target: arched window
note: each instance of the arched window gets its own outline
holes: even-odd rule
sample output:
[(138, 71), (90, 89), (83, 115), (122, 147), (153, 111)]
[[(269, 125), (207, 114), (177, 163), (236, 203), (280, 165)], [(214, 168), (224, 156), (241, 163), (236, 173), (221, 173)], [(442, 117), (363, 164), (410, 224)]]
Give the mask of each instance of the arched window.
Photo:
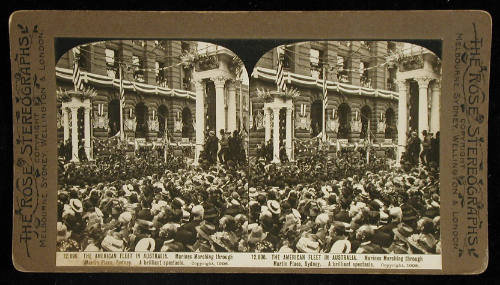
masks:
[(392, 108), (388, 108), (385, 113), (385, 124), (386, 122), (385, 137), (387, 139), (395, 139), (397, 131), (395, 123), (395, 113), (393, 109)]
[(120, 130), (120, 104), (118, 99), (112, 99), (108, 104), (108, 115), (109, 135), (110, 137), (115, 136)]
[(351, 118), (351, 110), (348, 104), (344, 103), (343, 103), (339, 105), (338, 110), (339, 122), (338, 135), (338, 139), (348, 139), (350, 138), (351, 130), (350, 124)]
[(182, 121), (183, 125), (182, 130), (182, 137), (185, 138), (191, 138), (194, 131), (192, 115), (191, 111), (188, 107), (184, 107), (182, 111)]
[(207, 126), (209, 130), (214, 130), (215, 132), (216, 126), (216, 92), (214, 82), (210, 81), (209, 80), (206, 84), (206, 95), (207, 93), (206, 102), (206, 126)]
[(136, 105), (135, 110), (137, 126), (136, 127), (136, 135), (135, 133), (136, 138), (145, 138), (148, 128), (147, 122), (148, 110), (144, 103), (141, 102)]
[(322, 125), (323, 121), (322, 114), (322, 109), (323, 109), (321, 100), (315, 100), (311, 105), (311, 110), (310, 114), (311, 122), (311, 133), (312, 137), (316, 137), (322, 130)]
[[(367, 139), (368, 137), (368, 133), (373, 127), (371, 120), (371, 109), (370, 107), (365, 105), (365, 106), (361, 108), (361, 121), (362, 125), (360, 135), (360, 139)], [(369, 130), (368, 125), (370, 125), (370, 129)]]
[(166, 106), (164, 105), (160, 105), (158, 109), (158, 116), (159, 128), (159, 132), (158, 137), (162, 138), (163, 137), (168, 133), (168, 110)]

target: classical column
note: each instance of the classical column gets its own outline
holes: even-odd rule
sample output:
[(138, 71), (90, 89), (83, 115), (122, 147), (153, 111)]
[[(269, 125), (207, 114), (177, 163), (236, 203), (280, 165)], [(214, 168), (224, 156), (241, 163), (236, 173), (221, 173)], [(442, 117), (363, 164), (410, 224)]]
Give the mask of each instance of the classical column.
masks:
[(78, 123), (77, 119), (78, 107), (71, 107), (72, 125), (71, 129), (72, 137), (71, 135), (72, 151), (72, 157), (71, 161), (74, 162), (79, 162), (78, 151)]
[(69, 131), (70, 133), (69, 124), (69, 113), (67, 108), (65, 107), (62, 108), (63, 118), (64, 138), (64, 143), (66, 143), (68, 141), (69, 137)]
[(432, 133), (436, 134), (435, 133), (440, 130), (440, 107), (441, 87), (441, 83), (439, 80), (435, 80), (433, 85), (432, 88), (431, 111), (431, 120), (430, 118), (431, 124), (430, 129)]
[(199, 157), (204, 145), (205, 118), (204, 97), (204, 82), (200, 80), (195, 81), (196, 103), (196, 147), (194, 164), (197, 165), (199, 162)]
[(220, 130), (225, 130), (225, 119), (224, 92), (224, 88), (226, 80), (226, 78), (224, 77), (218, 77), (214, 79), (214, 80), (216, 92), (216, 133), (219, 138), (220, 138)]
[(271, 115), (270, 113), (272, 109), (264, 107), (264, 118), (265, 136), (265, 141), (266, 143), (270, 140), (271, 136), (271, 121), (270, 123)]
[(228, 114), (227, 118), (228, 122), (227, 123), (228, 127), (228, 131), (232, 132), (237, 129), (236, 120), (236, 94), (235, 85), (234, 81), (229, 84), (228, 95), (228, 108), (227, 110)]
[(400, 80), (402, 81), (397, 81), (399, 93), (398, 104), (398, 119), (397, 123), (398, 137), (397, 146), (398, 144), (398, 153), (396, 161), (396, 164), (399, 165), (402, 154), (405, 150), (407, 135), (408, 126), (407, 125), (407, 98), (408, 84), (406, 80)]
[(85, 107), (84, 110), (84, 147), (86, 155), (88, 160), (91, 160), (91, 143), (90, 124), (91, 126), (90, 117), (90, 113), (91, 107)]
[(426, 130), (429, 131), (429, 127), (428, 104), (428, 87), (430, 80), (429, 78), (418, 78), (414, 79), (418, 82), (419, 88), (419, 103), (418, 132), (421, 139), (423, 139), (422, 132), (422, 131)]
[(292, 110), (291, 108), (287, 108), (286, 111), (286, 152), (289, 159), (290, 160), (292, 160)]
[(272, 162), (275, 163), (279, 163), (280, 161), (279, 153), (280, 151), (279, 122), (279, 113), (280, 109), (278, 108), (273, 108), (273, 119), (274, 123), (273, 128), (273, 158)]

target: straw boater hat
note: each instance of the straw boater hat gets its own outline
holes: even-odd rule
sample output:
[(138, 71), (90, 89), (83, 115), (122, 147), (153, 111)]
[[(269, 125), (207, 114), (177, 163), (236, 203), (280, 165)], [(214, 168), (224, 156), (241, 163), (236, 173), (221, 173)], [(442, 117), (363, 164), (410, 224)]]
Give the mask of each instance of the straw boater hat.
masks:
[(330, 253), (351, 253), (351, 244), (349, 240), (337, 240), (332, 246), (330, 250)]
[(212, 241), (211, 235), (215, 233), (215, 226), (211, 224), (204, 222), (202, 222), (199, 226), (195, 227), (196, 230), (198, 234), (199, 235), (205, 239), (209, 241)]
[(82, 213), (83, 211), (83, 206), (81, 201), (77, 199), (70, 199), (70, 200), (69, 204), (72, 210), (77, 213)]
[(279, 202), (275, 200), (268, 200), (267, 203), (267, 209), (272, 213), (278, 215), (281, 213), (281, 210)]
[(408, 242), (408, 238), (413, 234), (413, 229), (407, 225), (403, 223), (400, 223), (397, 227), (393, 229), (394, 235), (404, 242)]
[(318, 253), (320, 248), (319, 249), (319, 245), (320, 245), (318, 241), (313, 240), (313, 238), (309, 236), (309, 237), (304, 236), (299, 239), (299, 240), (296, 245), (297, 250), (302, 253)]
[(191, 209), (191, 213), (194, 217), (195, 216), (203, 218), (204, 214), (204, 209), (202, 205), (196, 205)]
[(425, 254), (430, 254), (434, 253), (436, 244), (436, 240), (432, 237), (426, 235), (422, 235), (414, 234), (408, 238), (408, 243), (415, 248), (419, 250)]
[(294, 253), (293, 249), (292, 249), (287, 245), (285, 245), (281, 247), (278, 252), (285, 253)]
[(101, 243), (101, 247), (105, 250), (103, 251), (119, 252), (124, 250), (124, 241), (108, 235), (108, 236), (105, 237)]
[(322, 213), (318, 215), (315, 220), (315, 224), (319, 226), (325, 226), (328, 222), (329, 218), (328, 214), (324, 213)]
[(257, 225), (252, 228), (250, 234), (248, 238), (248, 243), (253, 244), (255, 244), (259, 242), (264, 240), (267, 236), (267, 233), (263, 232), (263, 230), (261, 226)]
[(151, 238), (143, 238), (136, 244), (134, 252), (153, 252), (155, 249), (155, 240)]

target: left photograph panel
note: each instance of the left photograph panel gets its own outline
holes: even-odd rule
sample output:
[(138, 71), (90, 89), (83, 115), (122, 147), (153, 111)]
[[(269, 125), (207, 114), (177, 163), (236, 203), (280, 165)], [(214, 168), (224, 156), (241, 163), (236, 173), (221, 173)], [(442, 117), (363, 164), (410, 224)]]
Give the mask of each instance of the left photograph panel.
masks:
[(79, 45), (67, 51), (58, 61), (56, 67), (57, 100), (58, 186), (57, 229), (57, 252), (247, 252), (246, 229), (248, 222), (247, 160), (248, 146), (248, 75), (243, 63), (233, 52), (223, 47), (206, 42), (161, 40), (109, 40)]

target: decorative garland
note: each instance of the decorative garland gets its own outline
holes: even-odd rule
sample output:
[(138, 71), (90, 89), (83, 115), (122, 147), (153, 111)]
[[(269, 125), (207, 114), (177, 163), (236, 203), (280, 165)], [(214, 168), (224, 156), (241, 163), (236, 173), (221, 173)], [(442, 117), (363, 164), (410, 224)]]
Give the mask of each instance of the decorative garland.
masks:
[(412, 70), (422, 68), (424, 64), (422, 55), (411, 55), (405, 56), (405, 55), (398, 58), (397, 61), (399, 63), (403, 70)]
[(83, 90), (79, 91), (64, 91), (61, 89), (56, 92), (58, 102), (70, 102), (72, 97), (76, 97), (83, 101), (87, 99), (91, 99), (96, 97), (98, 95), (96, 90), (94, 88), (90, 87), (84, 87)]
[(293, 100), (299, 97), (301, 92), (297, 89), (292, 87), (284, 91), (278, 92), (273, 92), (268, 90), (257, 88), (257, 97), (265, 102), (271, 102), (273, 101), (275, 97), (280, 98), (283, 100)]

